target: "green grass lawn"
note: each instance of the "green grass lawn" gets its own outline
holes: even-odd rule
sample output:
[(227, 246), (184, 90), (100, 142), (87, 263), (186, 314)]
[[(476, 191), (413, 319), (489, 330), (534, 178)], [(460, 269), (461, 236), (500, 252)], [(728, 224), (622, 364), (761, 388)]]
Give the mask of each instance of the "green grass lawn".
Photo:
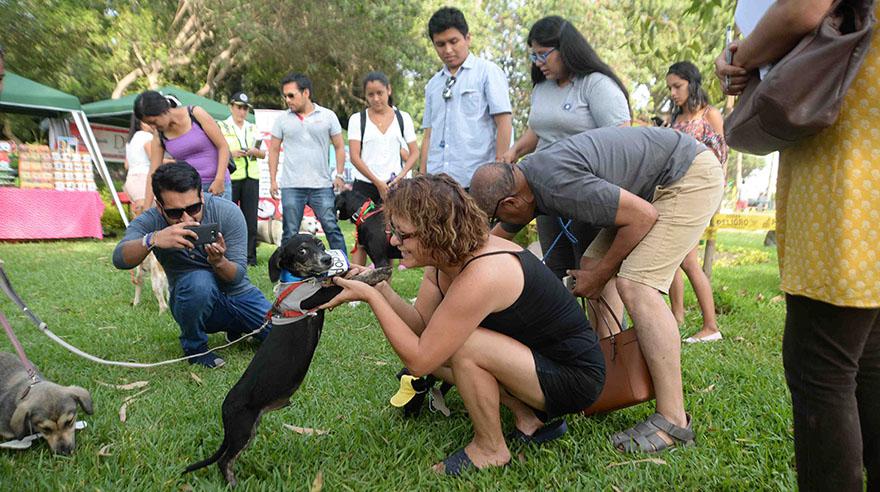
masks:
[[(613, 449), (607, 438), (653, 413), (652, 402), (601, 417), (569, 416), (570, 433), (545, 447), (518, 449), (512, 466), (453, 478), (436, 476), (429, 467), (468, 442), (472, 432), (458, 393), (450, 392), (451, 418), (425, 411), (418, 419), (407, 420), (387, 402), (398, 386), (394, 375), (401, 365), (367, 306), (341, 307), (329, 314), (309, 375), (287, 408), (265, 415), (252, 445), (236, 463), (240, 490), (308, 490), (320, 473), (324, 490), (774, 490), (795, 488), (790, 404), (780, 359), (784, 306), (779, 292), (775, 250), (762, 246), (762, 233), (721, 233), (713, 282), (723, 342), (682, 347), (685, 404), (693, 419), (699, 445), (656, 456), (663, 461), (641, 461), (650, 455), (623, 456)], [(228, 365), (218, 370), (197, 369), (184, 363), (147, 370), (101, 366), (71, 354), (38, 332), (5, 296), (0, 308), (10, 319), (29, 356), (50, 381), (83, 386), (93, 393), (95, 415), (83, 416), (90, 426), (77, 434), (77, 449), (71, 457), (54, 456), (42, 440), (26, 451), (0, 450), (0, 490), (218, 490), (226, 486), (215, 465), (181, 478), (183, 466), (212, 454), (221, 442), (220, 404), (255, 352), (251, 346), (235, 346), (221, 353)], [(18, 293), (57, 335), (86, 351), (108, 359), (149, 362), (179, 357), (178, 329), (169, 314), (159, 315), (155, 299), (147, 288), (138, 307), (130, 306), (133, 290), (128, 273), (115, 270), (110, 259), (115, 241), (79, 241), (0, 244), (0, 258)], [(405, 298), (415, 297), (420, 271), (395, 272), (393, 285)], [(260, 245), (260, 266), (249, 269), (250, 278), (267, 294), (272, 290), (264, 267), (272, 248)], [(700, 329), (700, 313), (689, 287), (684, 337)], [(119, 410), (125, 398), (139, 392), (109, 386), (148, 380), (145, 392), (127, 404), (127, 421), (120, 422)], [(287, 429), (284, 424), (330, 431), (326, 435), (304, 436)], [(6, 337), (0, 337), (0, 350), (14, 352)], [(222, 335), (211, 335), (211, 345), (223, 343)], [(504, 414), (506, 431), (512, 424), (510, 414)]]

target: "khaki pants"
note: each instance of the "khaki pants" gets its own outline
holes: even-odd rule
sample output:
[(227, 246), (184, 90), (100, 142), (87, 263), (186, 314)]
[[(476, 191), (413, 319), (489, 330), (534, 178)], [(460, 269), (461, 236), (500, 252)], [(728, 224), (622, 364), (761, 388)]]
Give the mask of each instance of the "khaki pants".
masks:
[[(652, 229), (622, 262), (617, 276), (650, 286), (666, 294), (675, 272), (688, 252), (696, 246), (702, 234), (718, 207), (722, 198), (724, 181), (721, 164), (710, 150), (697, 155), (687, 172), (678, 180), (666, 186), (657, 186), (652, 202), (659, 215)], [(616, 229), (607, 228), (602, 230), (583, 255), (588, 258), (599, 259), (605, 255), (615, 238)]]

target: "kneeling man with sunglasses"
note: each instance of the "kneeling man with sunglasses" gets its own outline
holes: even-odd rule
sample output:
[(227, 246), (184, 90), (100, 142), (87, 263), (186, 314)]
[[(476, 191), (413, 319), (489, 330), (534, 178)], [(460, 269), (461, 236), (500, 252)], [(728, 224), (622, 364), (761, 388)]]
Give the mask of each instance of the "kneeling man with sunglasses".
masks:
[[(180, 341), (185, 355), (207, 353), (189, 361), (211, 368), (223, 366), (224, 360), (208, 350), (207, 333), (225, 331), (228, 340), (236, 339), (260, 326), (271, 305), (260, 290), (251, 283), (247, 275), (246, 261), (247, 233), (245, 220), (239, 208), (233, 202), (201, 192), (201, 179), (197, 171), (183, 160), (158, 167), (152, 178), (152, 190), (156, 199), (156, 206), (147, 210), (130, 224), (113, 254), (113, 264), (120, 269), (130, 269), (140, 264), (149, 253), (153, 252), (167, 274), (170, 288), (170, 305), (172, 314), (181, 329)], [(197, 245), (199, 234), (186, 227), (217, 223), (217, 235), (215, 242)], [(267, 329), (254, 336), (261, 340), (268, 335)]]

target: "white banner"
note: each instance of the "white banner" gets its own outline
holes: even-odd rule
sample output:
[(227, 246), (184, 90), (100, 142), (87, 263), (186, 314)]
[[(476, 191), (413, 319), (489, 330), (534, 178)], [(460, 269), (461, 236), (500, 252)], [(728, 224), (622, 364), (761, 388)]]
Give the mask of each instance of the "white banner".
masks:
[[(105, 161), (118, 162), (124, 162), (125, 156), (125, 146), (129, 129), (127, 128), (95, 123), (90, 122), (90, 126)], [(75, 124), (71, 121), (70, 126), (70, 135), (79, 139), (82, 146), (83, 140)], [(83, 145), (79, 152), (87, 152)]]

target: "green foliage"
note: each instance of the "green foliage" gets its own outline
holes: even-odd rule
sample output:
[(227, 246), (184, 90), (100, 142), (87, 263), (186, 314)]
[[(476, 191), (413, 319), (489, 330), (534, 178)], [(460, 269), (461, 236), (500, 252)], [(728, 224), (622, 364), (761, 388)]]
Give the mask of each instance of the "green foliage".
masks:
[(631, 50), (633, 63), (625, 69), (636, 84), (647, 84), (651, 95), (651, 104), (641, 116), (645, 119), (660, 112), (668, 98), (665, 75), (669, 66), (678, 61), (691, 61), (699, 68), (703, 76), (703, 83), (713, 103), (720, 106), (724, 97), (714, 74), (714, 60), (723, 49), (726, 25), (732, 25), (735, 0), (714, 0), (707, 2), (695, 0), (689, 4), (675, 0), (627, 0), (620, 3), (627, 21), (626, 44)]
[[(126, 93), (172, 83), (223, 101), (235, 90), (248, 90), (258, 107), (283, 107), (277, 82), (289, 71), (304, 71), (313, 79), (315, 100), (337, 112), (343, 122), (364, 106), (361, 82), (367, 71), (380, 70), (389, 74), (398, 105), (420, 121), (423, 112), (425, 83), (442, 66), (426, 34), (427, 20), (445, 0), (378, 1), (255, 0), (243, 3), (238, 0), (128, 0), (7, 0), (0, 11), (9, 69), (74, 94), (86, 102), (109, 97), (114, 89), (124, 88)], [(667, 98), (664, 76), (671, 62), (692, 59), (701, 70), (712, 101), (717, 104), (723, 100), (711, 64), (723, 45), (724, 29), (732, 20), (734, 0), (689, 1), (663, 0), (592, 0), (583, 2), (567, 0), (485, 0), (459, 3), (470, 24), (473, 52), (499, 64), (509, 77), (517, 136), (522, 134), (528, 114), (531, 84), (525, 39), (532, 24), (545, 15), (558, 14), (572, 21), (626, 85), (631, 94), (643, 84), (650, 89), (651, 103), (637, 117), (645, 118), (659, 112)]]
[(123, 221), (107, 186), (102, 184), (99, 188), (99, 193), (105, 208), (101, 218), (101, 223), (106, 235), (112, 232), (120, 234), (125, 232), (125, 225)]

